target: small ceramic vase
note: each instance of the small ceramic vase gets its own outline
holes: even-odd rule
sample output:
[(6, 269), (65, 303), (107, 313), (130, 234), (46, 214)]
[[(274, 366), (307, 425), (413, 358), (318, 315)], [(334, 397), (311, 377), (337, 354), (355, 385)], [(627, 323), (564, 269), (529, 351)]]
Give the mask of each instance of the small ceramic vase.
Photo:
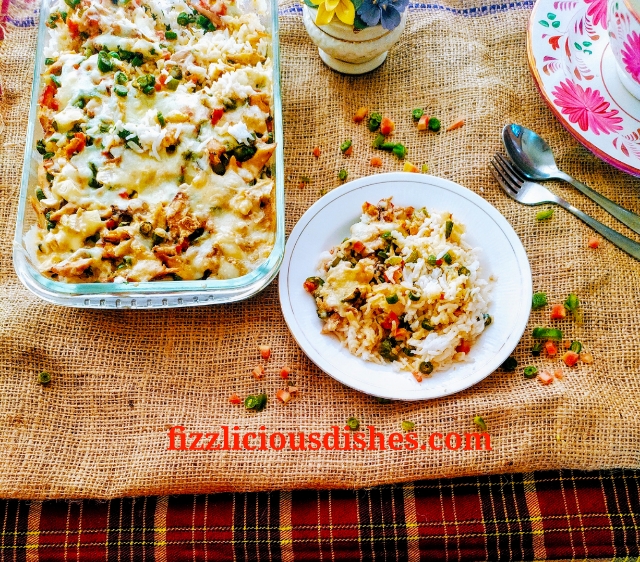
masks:
[(361, 74), (372, 71), (385, 61), (389, 50), (399, 39), (405, 27), (408, 10), (404, 10), (400, 24), (395, 29), (388, 31), (380, 25), (357, 31), (335, 18), (327, 25), (315, 25), (317, 10), (309, 7), (305, 4), (303, 8), (303, 21), (310, 38), (318, 48), (320, 57), (330, 68), (345, 74)]

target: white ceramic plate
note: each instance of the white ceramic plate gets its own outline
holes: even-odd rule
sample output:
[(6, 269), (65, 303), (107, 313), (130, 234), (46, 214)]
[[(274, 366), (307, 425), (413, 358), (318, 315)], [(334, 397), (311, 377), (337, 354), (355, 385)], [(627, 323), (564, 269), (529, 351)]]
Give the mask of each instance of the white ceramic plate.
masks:
[[(515, 231), (497, 210), (475, 193), (453, 182), (432, 176), (408, 173), (391, 173), (371, 176), (350, 182), (330, 192), (310, 207), (294, 228), (288, 240), (279, 278), (279, 289), (282, 311), (293, 336), (306, 354), (318, 367), (343, 384), (371, 395), (390, 399), (417, 400), (441, 397), (463, 390), (482, 380), (500, 366), (516, 346), (526, 326), (530, 311), (532, 288), (531, 270), (526, 253)], [(496, 277), (491, 292), (490, 313), (493, 320), (474, 345), (467, 361), (455, 363), (448, 370), (437, 372), (419, 384), (409, 373), (395, 372), (391, 366), (372, 363), (352, 355), (334, 336), (321, 334), (322, 322), (317, 316), (314, 299), (302, 288), (305, 279), (316, 274), (320, 254), (341, 242), (350, 232), (350, 226), (360, 219), (362, 202), (376, 203), (391, 195), (395, 205), (449, 211), (467, 227), (466, 239), (472, 246), (482, 248), (480, 255), (483, 278)]]

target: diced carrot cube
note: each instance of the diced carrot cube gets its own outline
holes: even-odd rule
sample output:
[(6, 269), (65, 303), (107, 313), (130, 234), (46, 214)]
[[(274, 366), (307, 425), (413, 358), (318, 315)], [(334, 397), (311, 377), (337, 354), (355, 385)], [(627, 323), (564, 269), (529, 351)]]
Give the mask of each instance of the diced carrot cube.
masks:
[(428, 130), (428, 125), (430, 117), (429, 115), (424, 114), (419, 120), (417, 126), (418, 131), (423, 131)]
[(260, 344), (259, 349), (262, 359), (267, 360), (268, 360), (271, 354), (271, 350), (270, 346), (266, 345), (261, 345)]
[(537, 375), (538, 381), (539, 379), (542, 384), (548, 384), (552, 383), (553, 379), (552, 375), (546, 371), (542, 371)]
[(315, 146), (313, 150), (313, 156), (317, 158), (319, 158), (319, 157), (321, 153), (320, 148), (319, 146)]
[(353, 250), (358, 253), (361, 254), (365, 251), (366, 248), (364, 244), (360, 241), (356, 241), (353, 245)]
[(591, 237), (588, 241), (588, 247), (595, 249), (599, 247), (600, 241), (599, 239), (595, 237)]
[(395, 126), (394, 122), (390, 119), (386, 117), (384, 117), (381, 122), (380, 129), (381, 134), (386, 136), (391, 134), (394, 130)]
[(404, 164), (403, 169), (406, 172), (419, 173), (419, 168), (410, 162), (406, 161)]
[(370, 165), (374, 167), (381, 167), (383, 162), (382, 163), (382, 159), (379, 157), (372, 157), (370, 161)]
[(282, 379), (288, 379), (289, 375), (289, 370), (285, 367), (283, 367), (280, 372), (280, 375)]
[(588, 364), (592, 364), (594, 361), (593, 355), (589, 352), (582, 352), (580, 355), (580, 360), (585, 363)]
[(421, 373), (417, 372), (414, 372), (412, 373), (417, 382), (419, 383), (423, 381), (423, 377), (422, 377)]
[(286, 390), (278, 390), (276, 394), (276, 398), (282, 402), (284, 404), (286, 404), (291, 398), (291, 394)]
[(570, 367), (575, 365), (579, 359), (581, 357), (576, 352), (569, 350), (563, 354), (562, 359), (566, 365)]
[(557, 347), (554, 342), (550, 341), (547, 341), (544, 346), (546, 351), (549, 356), (554, 356), (556, 355), (558, 351)]
[(566, 310), (563, 304), (555, 304), (552, 306), (550, 318), (553, 320), (556, 319), (562, 319), (566, 318)]
[(241, 398), (236, 394), (234, 392), (229, 399), (229, 402), (232, 404), (241, 404), (242, 402)]
[(353, 146), (352, 145), (350, 146), (342, 153), (346, 156), (350, 156), (352, 154), (353, 150)]
[(353, 118), (353, 121), (357, 123), (362, 122), (367, 115), (368, 113), (368, 108), (364, 107), (360, 107), (355, 114)]
[(252, 372), (253, 376), (258, 380), (262, 379), (264, 377), (265, 373), (265, 372), (264, 368), (260, 365), (254, 368)]
[(564, 376), (562, 369), (557, 369), (554, 371), (554, 375), (557, 379), (561, 380), (565, 377)]
[(456, 348), (456, 352), (469, 353), (470, 349), (471, 349), (469, 343), (464, 340), (461, 340), (459, 345)]

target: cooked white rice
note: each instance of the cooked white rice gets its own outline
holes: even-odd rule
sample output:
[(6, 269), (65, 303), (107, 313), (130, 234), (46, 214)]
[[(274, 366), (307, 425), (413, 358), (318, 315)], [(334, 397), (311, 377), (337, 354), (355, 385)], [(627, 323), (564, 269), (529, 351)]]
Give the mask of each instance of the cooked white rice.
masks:
[(481, 278), (481, 269), (477, 254), (480, 249), (471, 247), (465, 240), (465, 228), (451, 213), (432, 210), (394, 207), (390, 198), (373, 205), (365, 202), (361, 220), (351, 227), (351, 236), (321, 256), (318, 275), (307, 280), (304, 287), (315, 296), (319, 316), (324, 320), (323, 333), (335, 334), (352, 354), (377, 363), (391, 362), (394, 368), (413, 372), (418, 379), (446, 366), (455, 361), (464, 361), (471, 347), (492, 319), (488, 314), (490, 281)]

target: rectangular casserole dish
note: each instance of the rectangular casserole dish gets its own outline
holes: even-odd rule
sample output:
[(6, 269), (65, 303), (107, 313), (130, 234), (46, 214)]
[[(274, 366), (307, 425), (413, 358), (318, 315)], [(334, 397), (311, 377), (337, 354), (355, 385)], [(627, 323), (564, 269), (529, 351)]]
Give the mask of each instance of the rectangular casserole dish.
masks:
[(38, 119), (38, 106), (40, 93), (42, 89), (42, 74), (45, 67), (44, 52), (48, 36), (46, 23), (50, 15), (52, 0), (44, 0), (41, 8), (28, 127), (17, 220), (13, 251), (14, 267), (21, 282), (30, 290), (44, 300), (61, 305), (86, 308), (166, 308), (232, 302), (248, 298), (265, 288), (276, 275), (284, 254), (284, 193), (282, 117), (280, 83), (280, 70), (278, 32), (278, 16), (276, 0), (270, 0), (261, 19), (271, 37), (272, 82), (273, 86), (272, 100), (273, 136), (276, 146), (272, 159), (271, 170), (274, 178), (275, 218), (274, 246), (265, 261), (252, 271), (242, 276), (230, 279), (212, 279), (107, 283), (91, 282), (75, 283), (58, 281), (43, 275), (32, 261), (25, 243), (25, 235), (36, 222), (37, 217), (29, 202), (38, 188), (38, 167), (42, 158), (36, 149), (37, 143), (43, 136), (43, 131)]

